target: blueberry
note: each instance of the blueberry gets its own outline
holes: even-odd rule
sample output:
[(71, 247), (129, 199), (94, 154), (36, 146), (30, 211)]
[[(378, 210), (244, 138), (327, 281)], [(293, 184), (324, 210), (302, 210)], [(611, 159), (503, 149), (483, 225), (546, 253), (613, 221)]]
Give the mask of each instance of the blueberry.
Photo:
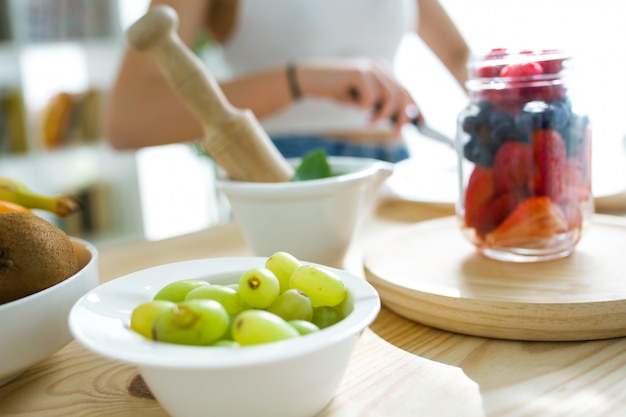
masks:
[(486, 145), (491, 143), (491, 125), (487, 122), (481, 122), (476, 125), (474, 134), (472, 136), (476, 139), (478, 143)]
[(520, 135), (515, 125), (515, 122), (512, 116), (505, 112), (496, 110), (491, 102), (485, 101), (481, 101), (474, 106), (473, 111), (473, 115), (465, 118), (462, 122), (462, 130), (469, 134), (470, 140), (464, 145), (464, 154), (465, 158), (477, 164), (487, 167), (492, 166), (495, 154), (500, 145), (506, 140), (513, 139), (518, 139)]
[(471, 138), (468, 142), (466, 142), (463, 148), (464, 158), (472, 162), (476, 162), (478, 158), (478, 145), (475, 139)]
[(483, 145), (479, 145), (478, 157), (476, 161), (477, 164), (488, 168), (493, 166), (496, 150), (491, 146)]
[(463, 131), (467, 133), (471, 134), (475, 133), (476, 129), (477, 122), (478, 120), (476, 116), (468, 116), (463, 119), (462, 126)]
[(495, 154), (495, 147), (488, 144), (481, 144), (474, 138), (465, 144), (463, 149), (464, 153), (464, 157), (468, 160), (484, 167), (492, 167)]
[(479, 122), (485, 122), (489, 120), (494, 107), (492, 103), (488, 101), (482, 101), (477, 104), (478, 110), (476, 117)]
[(492, 125), (492, 126), (502, 124), (511, 124), (513, 120), (511, 116), (507, 113), (502, 111), (496, 111), (492, 113), (491, 114), (489, 120)]
[(534, 119), (535, 117), (533, 113), (521, 111), (515, 115), (515, 124), (517, 135), (518, 140), (521, 142), (529, 143), (530, 141), (532, 131), (536, 128), (536, 123)]
[(523, 141), (524, 137), (523, 132), (519, 132), (516, 126), (515, 119), (505, 112), (494, 112), (491, 117), (491, 143), (495, 146), (499, 146), (506, 140), (514, 140)]
[(544, 114), (546, 121), (547, 126), (544, 128), (551, 128), (557, 130), (562, 129), (569, 125), (572, 117), (571, 107), (568, 101), (564, 100), (558, 100), (548, 104), (548, 108)]
[(531, 131), (525, 129), (521, 129), (518, 125), (515, 125), (514, 131), (511, 134), (509, 138), (512, 140), (523, 143), (530, 143), (531, 141)]
[(514, 130), (514, 126), (511, 124), (500, 124), (492, 126), (491, 130), (490, 143), (495, 146), (499, 146), (501, 144), (506, 140), (513, 134)]
[(564, 140), (566, 147), (567, 156), (571, 156), (575, 155), (582, 145), (585, 138), (585, 132), (588, 130), (589, 120), (587, 116), (582, 116), (572, 115), (568, 124), (568, 125), (557, 130)]

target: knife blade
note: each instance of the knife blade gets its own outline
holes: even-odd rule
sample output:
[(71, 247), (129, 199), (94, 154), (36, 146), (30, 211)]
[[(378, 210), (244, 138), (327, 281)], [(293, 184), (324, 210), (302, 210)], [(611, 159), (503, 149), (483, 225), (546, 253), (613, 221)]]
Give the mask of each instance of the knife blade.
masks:
[(455, 141), (451, 138), (428, 125), (423, 120), (418, 118), (413, 118), (410, 123), (414, 125), (421, 134), (431, 139), (433, 139), (439, 142), (447, 145), (455, 149)]
[[(428, 138), (433, 139), (449, 146), (455, 149), (455, 141), (451, 138), (433, 128), (424, 121), (423, 117), (419, 113), (410, 119), (410, 124), (414, 125), (422, 135)], [(357, 100), (361, 96), (357, 88), (350, 88), (347, 92), (352, 99)], [(379, 110), (381, 106), (380, 101), (374, 105), (374, 110), (375, 112)], [(398, 117), (393, 115), (390, 119), (392, 123), (396, 123)]]

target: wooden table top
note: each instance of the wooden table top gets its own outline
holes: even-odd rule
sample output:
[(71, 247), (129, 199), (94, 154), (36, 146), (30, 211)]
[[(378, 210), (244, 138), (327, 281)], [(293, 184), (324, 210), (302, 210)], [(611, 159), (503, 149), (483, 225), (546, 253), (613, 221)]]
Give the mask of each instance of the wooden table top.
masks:
[[(404, 319), (383, 307), (379, 316), (359, 341), (343, 381), (334, 399), (318, 417), (490, 416), (507, 417), (530, 416), (609, 416), (626, 415), (626, 338), (579, 342), (518, 342), (468, 336), (435, 329)], [(0, 388), (0, 416), (51, 416), (68, 417), (79, 416), (154, 417), (167, 415), (141, 383), (135, 367), (97, 356), (73, 341), (51, 357), (34, 366), (12, 382)], [(251, 254), (235, 223), (228, 223), (195, 233), (160, 241), (135, 242), (100, 249), (100, 274), (102, 283), (137, 270), (163, 263), (199, 258)], [(362, 253), (371, 243), (420, 221), (454, 214), (450, 207), (435, 206), (384, 198), (364, 224), (349, 254), (344, 268), (363, 275)]]

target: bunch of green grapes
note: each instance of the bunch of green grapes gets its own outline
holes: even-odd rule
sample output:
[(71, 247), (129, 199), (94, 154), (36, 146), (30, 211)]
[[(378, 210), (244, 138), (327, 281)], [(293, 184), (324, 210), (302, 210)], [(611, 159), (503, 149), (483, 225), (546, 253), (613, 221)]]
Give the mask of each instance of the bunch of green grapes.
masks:
[(130, 322), (131, 329), (149, 339), (170, 343), (205, 346), (245, 346), (289, 339), (313, 333), (332, 325), (343, 319), (352, 309), (345, 284), (335, 273), (323, 267), (303, 264), (294, 256), (286, 252), (278, 252), (266, 259), (264, 265), (250, 269), (241, 274), (237, 283), (225, 285), (215, 284), (199, 279), (184, 279), (167, 284), (150, 300), (139, 305), (132, 311)]

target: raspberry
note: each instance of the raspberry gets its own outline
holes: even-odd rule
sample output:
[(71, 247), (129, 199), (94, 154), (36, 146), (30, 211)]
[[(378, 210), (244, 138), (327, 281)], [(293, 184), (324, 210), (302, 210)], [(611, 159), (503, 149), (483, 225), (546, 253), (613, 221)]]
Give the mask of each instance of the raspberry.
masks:
[(527, 63), (514, 64), (508, 65), (503, 68), (500, 74), (501, 77), (510, 78), (523, 78), (534, 77), (543, 74), (543, 67), (537, 62), (532, 61)]
[(488, 63), (491, 61), (502, 58), (508, 55), (508, 52), (506, 48), (493, 48), (489, 53), (485, 55), (483, 65), (480, 66), (477, 71), (477, 75), (481, 78), (491, 78), (498, 77), (504, 65), (498, 64)]
[(507, 89), (515, 98), (520, 103), (542, 99), (546, 99), (553, 94), (551, 86), (541, 86), (535, 85), (535, 78), (543, 74), (543, 68), (540, 63), (533, 61), (522, 63), (509, 65), (503, 68), (501, 72), (501, 77), (509, 79), (508, 83), (509, 85)]
[(505, 48), (494, 48), (490, 50), (490, 52), (485, 55), (484, 60), (486, 61), (498, 59), (506, 57), (509, 53), (509, 51)]
[(479, 68), (478, 67), (477, 73), (478, 77), (483, 78), (491, 78), (498, 77), (503, 67), (502, 65), (486, 65)]
[[(545, 74), (557, 74), (561, 72), (563, 68), (563, 64), (565, 60), (565, 58), (552, 57), (552, 58), (545, 60), (539, 61), (542, 67)], [(559, 52), (556, 50), (545, 50), (541, 53), (550, 55)]]

